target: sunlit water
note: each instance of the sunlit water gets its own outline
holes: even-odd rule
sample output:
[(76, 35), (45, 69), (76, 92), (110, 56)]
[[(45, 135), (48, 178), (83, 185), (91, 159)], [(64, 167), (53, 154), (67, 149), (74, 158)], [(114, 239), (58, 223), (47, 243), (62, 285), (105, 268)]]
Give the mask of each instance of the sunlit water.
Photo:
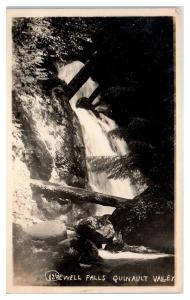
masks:
[[(77, 100), (82, 97), (89, 97), (98, 85), (90, 78), (86, 82), (73, 97), (70, 101), (71, 106), (77, 115), (81, 125), (85, 147), (86, 155), (87, 157), (98, 156), (111, 156), (126, 155), (128, 152), (127, 144), (124, 140), (110, 136), (108, 133), (117, 127), (116, 123), (101, 112), (99, 118), (90, 110), (75, 107)], [(87, 166), (89, 185), (92, 190), (110, 195), (131, 199), (134, 197), (133, 189), (128, 178), (126, 179), (118, 179), (116, 180), (108, 178), (108, 175), (104, 172), (98, 174), (92, 171), (91, 166), (87, 160)], [(67, 83), (73, 78), (82, 67), (82, 63), (78, 61), (75, 61), (60, 68), (59, 74), (59, 78), (63, 80)], [(101, 215), (113, 212), (114, 208), (98, 205), (96, 207), (96, 215)], [(95, 102), (98, 102), (99, 98), (95, 98)]]

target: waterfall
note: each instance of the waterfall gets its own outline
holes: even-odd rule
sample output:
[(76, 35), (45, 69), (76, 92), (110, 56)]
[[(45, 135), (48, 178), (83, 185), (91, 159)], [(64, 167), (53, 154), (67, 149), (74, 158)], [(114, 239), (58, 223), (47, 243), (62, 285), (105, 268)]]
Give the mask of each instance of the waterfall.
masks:
[[(98, 85), (90, 77), (86, 82), (72, 98), (70, 101), (71, 106), (77, 115), (81, 125), (85, 147), (86, 157), (99, 156), (111, 156), (126, 155), (128, 152), (127, 143), (122, 139), (110, 136), (108, 133), (117, 127), (116, 123), (101, 112), (98, 118), (93, 111), (76, 107), (76, 103), (79, 98), (84, 97), (88, 98), (96, 88)], [(87, 160), (87, 166), (89, 185), (92, 190), (95, 191), (106, 194), (131, 199), (134, 197), (133, 187), (132, 187), (128, 178), (124, 179), (112, 179), (108, 178), (107, 174), (103, 172), (98, 174), (93, 172), (90, 165)], [(63, 80), (68, 84), (83, 66), (83, 62), (75, 61), (61, 67), (59, 71), (59, 78)], [(98, 205), (96, 207), (96, 215), (101, 215), (113, 212), (114, 208)], [(98, 97), (93, 101), (98, 103), (99, 99)]]

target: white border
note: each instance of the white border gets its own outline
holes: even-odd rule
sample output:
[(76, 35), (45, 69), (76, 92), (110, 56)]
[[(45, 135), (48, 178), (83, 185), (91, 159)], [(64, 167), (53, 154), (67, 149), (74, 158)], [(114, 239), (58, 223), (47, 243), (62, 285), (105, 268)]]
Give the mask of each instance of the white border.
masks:
[[(176, 69), (175, 75), (176, 91), (176, 128), (175, 175), (175, 251), (176, 255), (175, 266), (175, 274), (176, 278), (174, 287), (167, 286), (125, 287), (98, 286), (98, 290), (102, 293), (110, 292), (108, 293), (141, 293), (171, 293), (176, 293), (181, 291), (182, 284), (181, 267), (181, 242), (182, 230), (180, 230), (182, 217), (181, 219), (181, 164), (179, 163), (182, 155), (181, 152), (181, 87), (180, 83), (181, 73), (181, 46), (181, 22), (182, 12), (180, 8), (146, 8), (137, 8), (125, 9), (105, 8), (101, 10), (99, 8), (87, 9), (43, 9), (8, 9), (7, 14), (7, 68), (8, 72), (7, 81), (7, 94), (8, 114), (7, 123), (11, 124), (11, 87), (12, 87), (11, 80), (11, 51), (12, 47), (11, 34), (11, 23), (13, 17), (29, 17), (68, 16), (100, 16), (172, 16), (175, 24), (174, 31), (175, 36), (174, 41), (176, 46), (174, 53)], [(75, 293), (79, 292), (92, 293), (97, 293), (97, 287), (91, 287), (85, 286), (72, 288), (67, 286), (63, 287), (42, 287), (38, 286), (34, 287), (30, 286), (23, 287), (19, 286), (14, 286), (8, 277), (12, 272), (12, 244), (10, 238), (7, 244), (8, 246), (7, 251), (8, 259), (7, 270), (8, 274), (7, 279), (7, 290), (12, 293), (28, 293), (32, 292), (49, 293), (64, 293), (71, 292)], [(7, 205), (8, 217), (7, 236), (12, 236), (11, 224), (12, 214), (11, 215), (12, 208), (11, 201), (9, 199), (8, 201)], [(8, 138), (9, 142), (8, 157), (9, 162), (11, 156), (11, 146), (10, 139), (11, 135), (10, 126), (8, 126)], [(8, 198), (11, 199), (11, 177), (8, 181)], [(8, 176), (11, 176), (11, 164), (9, 163)]]

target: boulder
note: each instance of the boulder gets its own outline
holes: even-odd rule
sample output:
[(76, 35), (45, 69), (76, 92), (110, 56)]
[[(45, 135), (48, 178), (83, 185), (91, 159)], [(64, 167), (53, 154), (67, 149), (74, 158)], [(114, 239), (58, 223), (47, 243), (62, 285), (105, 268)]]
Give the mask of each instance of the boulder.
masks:
[(78, 241), (77, 237), (75, 237), (71, 238), (73, 237), (69, 238), (63, 240), (58, 243), (57, 244), (55, 248), (55, 250), (62, 254), (62, 255), (65, 254), (73, 254), (76, 250), (76, 246), (78, 242)]
[(111, 216), (110, 219), (114, 227), (116, 233), (120, 233), (122, 236), (123, 242), (129, 245), (141, 246), (141, 245), (161, 252), (170, 253), (174, 253), (174, 204), (172, 200), (167, 193), (166, 193), (158, 186), (151, 186), (145, 190), (145, 191), (134, 198), (134, 205), (131, 207), (125, 207), (116, 209)]
[(27, 228), (26, 231), (31, 237), (32, 239), (37, 240), (44, 240), (49, 243), (52, 244), (54, 244), (58, 242), (67, 238), (67, 233), (65, 224), (62, 221), (58, 220), (52, 220), (50, 221), (45, 221), (38, 224), (36, 224)]
[(80, 220), (76, 229), (78, 235), (82, 237), (84, 239), (88, 239), (88, 240), (93, 242), (96, 246), (96, 247), (101, 248), (102, 244), (106, 243), (111, 239), (114, 237), (115, 232), (113, 226), (109, 220), (109, 216), (107, 215), (103, 215), (105, 216), (96, 216)]

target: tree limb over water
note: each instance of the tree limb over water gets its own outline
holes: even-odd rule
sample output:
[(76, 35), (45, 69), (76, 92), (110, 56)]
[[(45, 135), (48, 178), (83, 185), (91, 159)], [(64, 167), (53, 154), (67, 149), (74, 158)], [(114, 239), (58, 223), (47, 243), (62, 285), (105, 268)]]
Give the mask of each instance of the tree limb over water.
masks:
[(31, 179), (31, 183), (30, 183), (33, 191), (38, 192), (42, 194), (46, 197), (49, 198), (53, 198), (57, 197), (59, 202), (61, 203), (61, 202), (65, 203), (65, 199), (68, 199), (76, 203), (81, 202), (100, 204), (106, 206), (120, 207), (122, 206), (133, 205), (135, 201), (131, 199), (126, 199), (118, 197), (103, 194), (85, 189), (62, 185), (53, 183), (46, 181)]

